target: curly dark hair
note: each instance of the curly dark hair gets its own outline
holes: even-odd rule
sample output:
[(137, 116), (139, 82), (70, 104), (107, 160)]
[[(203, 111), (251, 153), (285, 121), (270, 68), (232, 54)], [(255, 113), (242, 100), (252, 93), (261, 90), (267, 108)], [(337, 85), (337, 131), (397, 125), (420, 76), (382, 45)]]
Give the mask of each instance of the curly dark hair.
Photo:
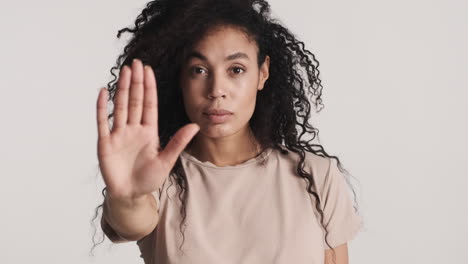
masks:
[[(320, 198), (316, 192), (314, 176), (304, 170), (305, 151), (321, 156), (335, 159), (341, 172), (349, 176), (348, 172), (343, 167), (338, 157), (327, 154), (321, 145), (311, 143), (320, 132), (310, 124), (310, 102), (314, 103), (317, 114), (323, 107), (321, 97), (322, 87), (318, 69), (319, 63), (311, 52), (305, 48), (304, 43), (300, 41), (276, 19), (270, 18), (270, 5), (264, 0), (156, 0), (148, 3), (136, 19), (134, 27), (124, 28), (118, 31), (117, 38), (123, 33), (133, 34), (110, 72), (114, 79), (107, 84), (109, 100), (113, 102), (117, 86), (117, 71), (125, 65), (130, 66), (134, 58), (141, 59), (143, 63), (152, 67), (158, 79), (158, 106), (160, 110), (158, 122), (161, 148), (163, 149), (178, 129), (191, 122), (185, 112), (179, 80), (181, 66), (190, 48), (215, 26), (224, 25), (236, 27), (244, 32), (255, 41), (258, 47), (258, 65), (261, 66), (268, 54), (270, 58), (270, 75), (257, 99), (255, 109), (249, 123), (255, 137), (264, 149), (271, 148), (279, 150), (282, 155), (287, 155), (291, 151), (296, 153), (301, 157), (296, 170), (298, 176), (308, 181), (306, 191), (315, 197), (317, 210), (321, 216), (321, 222), (323, 227), (323, 212), (320, 206)], [(185, 206), (188, 191), (180, 157), (168, 177), (175, 181), (180, 190), (178, 196), (183, 205), (180, 209), (182, 217), (180, 228), (182, 235), (186, 216)], [(309, 133), (312, 138), (308, 140), (302, 138)], [(93, 220), (97, 218), (100, 204), (97, 208)], [(324, 240), (331, 247), (327, 239), (328, 229)], [(113, 112), (108, 117), (112, 122)], [(105, 198), (105, 187), (101, 193)]]

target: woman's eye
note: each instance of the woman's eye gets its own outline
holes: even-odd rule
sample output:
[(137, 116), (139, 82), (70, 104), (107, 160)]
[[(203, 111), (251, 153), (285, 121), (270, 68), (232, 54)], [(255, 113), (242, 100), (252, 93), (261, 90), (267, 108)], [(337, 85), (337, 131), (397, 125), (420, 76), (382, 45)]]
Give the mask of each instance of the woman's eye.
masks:
[(191, 72), (196, 74), (203, 73), (204, 69), (199, 67), (193, 67), (191, 71)]
[(238, 67), (234, 67), (231, 69), (235, 72), (233, 73), (239, 74), (243, 72), (245, 70), (242, 68)]

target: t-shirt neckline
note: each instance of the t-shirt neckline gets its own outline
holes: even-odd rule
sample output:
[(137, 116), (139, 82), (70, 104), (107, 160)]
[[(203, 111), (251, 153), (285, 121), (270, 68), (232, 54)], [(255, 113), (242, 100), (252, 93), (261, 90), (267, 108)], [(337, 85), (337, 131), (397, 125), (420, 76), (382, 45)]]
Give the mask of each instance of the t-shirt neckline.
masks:
[(254, 157), (242, 163), (234, 165), (222, 166), (218, 166), (208, 161), (203, 162), (199, 160), (190, 154), (185, 151), (186, 150), (182, 151), (180, 156), (185, 159), (191, 162), (201, 166), (210, 168), (223, 170), (236, 169), (255, 165), (257, 162), (261, 162), (264, 159), (268, 158), (273, 149), (272, 148), (268, 148), (255, 157)]

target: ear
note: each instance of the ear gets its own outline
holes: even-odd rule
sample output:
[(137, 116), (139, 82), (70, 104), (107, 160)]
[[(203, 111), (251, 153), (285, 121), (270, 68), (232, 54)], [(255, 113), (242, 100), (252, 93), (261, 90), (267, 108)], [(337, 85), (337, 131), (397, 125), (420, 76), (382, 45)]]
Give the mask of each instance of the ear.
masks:
[(265, 58), (265, 59), (259, 70), (259, 79), (258, 88), (257, 88), (259, 91), (263, 89), (264, 88), (264, 84), (268, 78), (269, 77), (269, 73), (270, 57), (267, 55)]

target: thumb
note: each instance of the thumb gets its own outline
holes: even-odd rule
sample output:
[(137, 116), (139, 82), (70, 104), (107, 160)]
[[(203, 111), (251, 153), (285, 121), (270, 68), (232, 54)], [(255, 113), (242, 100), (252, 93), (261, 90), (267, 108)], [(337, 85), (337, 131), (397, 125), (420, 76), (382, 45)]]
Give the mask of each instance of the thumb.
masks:
[(165, 163), (171, 165), (167, 167), (172, 168), (180, 154), (185, 148), (187, 145), (200, 129), (200, 128), (195, 122), (190, 124), (186, 125), (178, 130), (168, 143), (165, 148), (161, 153), (160, 151), (160, 157)]

